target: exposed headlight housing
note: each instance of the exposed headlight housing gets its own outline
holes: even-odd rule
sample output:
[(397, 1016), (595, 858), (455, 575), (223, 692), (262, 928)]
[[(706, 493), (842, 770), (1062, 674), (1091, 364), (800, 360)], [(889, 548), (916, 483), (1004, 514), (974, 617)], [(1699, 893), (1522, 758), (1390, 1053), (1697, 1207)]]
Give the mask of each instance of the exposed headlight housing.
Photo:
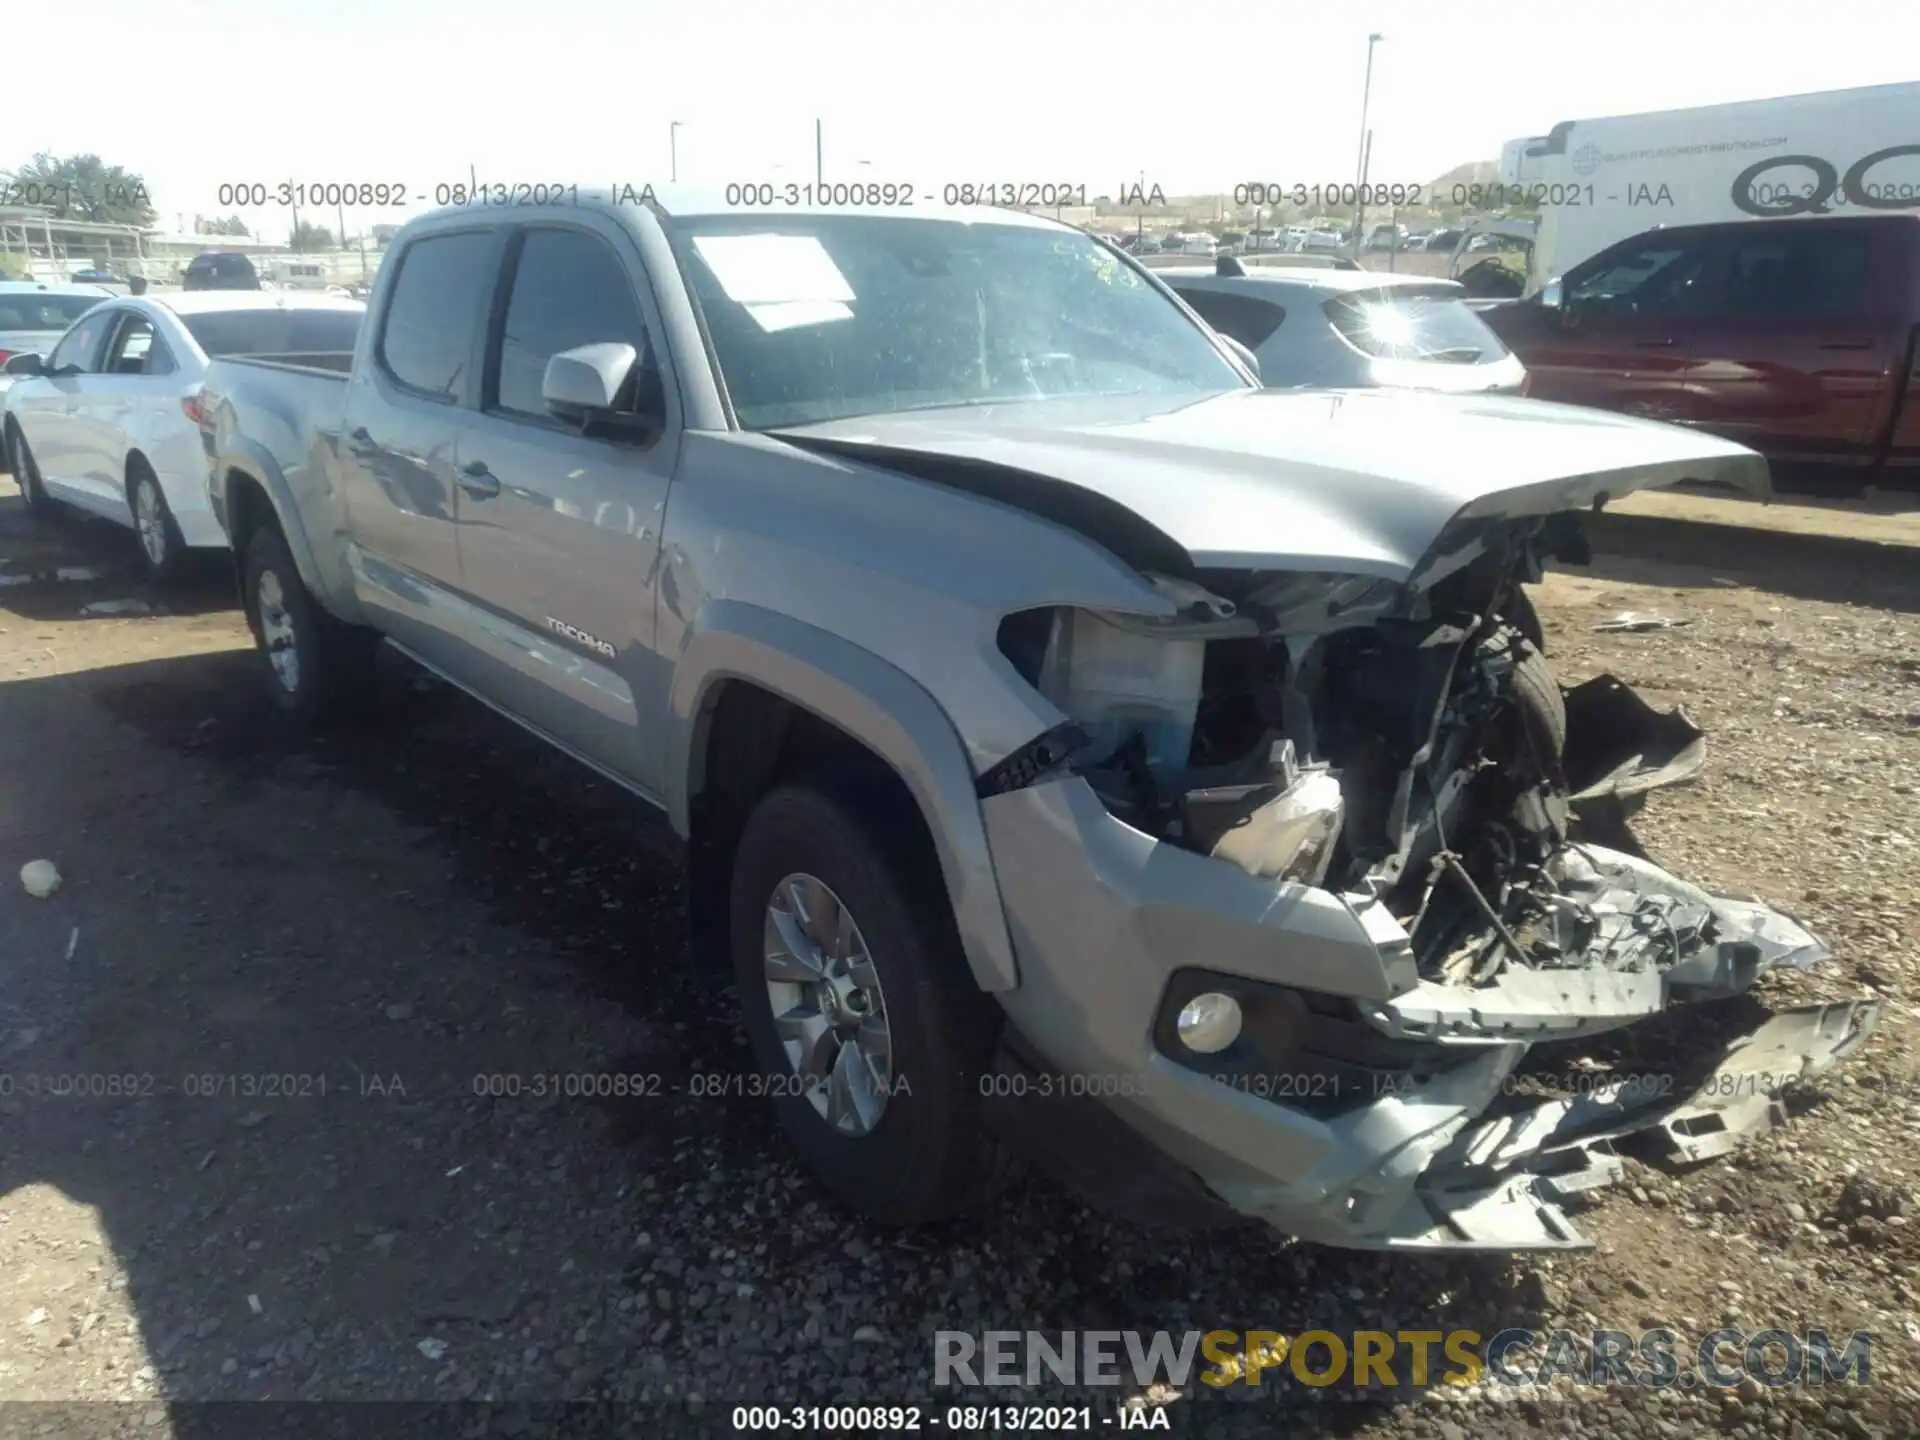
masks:
[(1111, 754), (1136, 733), (1144, 739), (1149, 767), (1176, 771), (1188, 762), (1200, 696), (1205, 653), (1205, 639), (1161, 637), (1126, 628), (1093, 611), (1078, 609), (1056, 609), (1036, 681), (1039, 691), (1094, 739), (1098, 754)]

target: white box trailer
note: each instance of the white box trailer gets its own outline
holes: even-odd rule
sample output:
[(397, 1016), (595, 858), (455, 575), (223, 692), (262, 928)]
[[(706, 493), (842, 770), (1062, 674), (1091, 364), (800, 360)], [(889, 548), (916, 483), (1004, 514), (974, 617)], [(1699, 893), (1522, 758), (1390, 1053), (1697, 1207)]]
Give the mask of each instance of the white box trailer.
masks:
[(1538, 207), (1541, 224), (1528, 272), (1528, 293), (1614, 243), (1655, 227), (1801, 215), (1920, 210), (1920, 82), (1883, 85), (1644, 114), (1562, 122), (1546, 134), (1507, 142), (1500, 159), (1502, 198)]

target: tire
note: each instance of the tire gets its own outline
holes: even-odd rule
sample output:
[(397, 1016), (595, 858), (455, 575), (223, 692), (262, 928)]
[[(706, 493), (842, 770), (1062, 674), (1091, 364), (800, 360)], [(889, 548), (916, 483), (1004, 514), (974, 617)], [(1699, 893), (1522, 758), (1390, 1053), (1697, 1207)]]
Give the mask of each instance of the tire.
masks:
[(171, 582), (179, 577), (187, 562), (187, 550), (157, 477), (145, 459), (136, 456), (128, 464), (127, 498), (134, 525), (142, 569), (148, 579), (157, 583)]
[(1516, 663), (1512, 678), (1513, 695), (1526, 729), (1542, 760), (1557, 768), (1565, 753), (1568, 725), (1564, 694), (1549, 661), (1531, 641), (1521, 640), (1515, 644)]
[(306, 590), (282, 534), (270, 527), (261, 527), (249, 540), (245, 553), (243, 595), (247, 619), (265, 662), (270, 691), (281, 708), (308, 725), (321, 726), (363, 711), (371, 699), (374, 681), (374, 657), (379, 638), (374, 632), (345, 624), (326, 612)]
[[(987, 1198), (1006, 1174), (1005, 1156), (983, 1128), (981, 1086), (998, 1038), (999, 1007), (974, 986), (936, 869), (904, 858), (886, 788), (844, 774), (776, 788), (750, 814), (735, 855), (730, 891), (730, 934), (746, 1029), (781, 1125), (806, 1168), (850, 1209), (883, 1224), (908, 1228), (950, 1216)], [(770, 909), (832, 911), (813, 886), (801, 884), (799, 908), (789, 880), (797, 875), (819, 883), (853, 920), (846, 955), (864, 949), (872, 967), (845, 966), (844, 981), (868, 1000), (819, 1001), (822, 988), (782, 983), (779, 997), (770, 987), (771, 953), (782, 932), (770, 919)], [(814, 1056), (824, 1057), (830, 1044), (855, 1075), (864, 1052), (837, 1037), (869, 1032), (876, 1013), (888, 1031), (889, 1076), (864, 1090), (879, 1106), (840, 1105), (841, 1120), (832, 1119), (839, 1072), (822, 1084), (805, 1083), (776, 1026), (776, 1006), (784, 1012), (858, 1021), (850, 1030), (828, 1025)]]
[(45, 522), (57, 518), (57, 505), (47, 494), (24, 434), (16, 423), (8, 423), (5, 436), (9, 468), (19, 488), (27, 511), (34, 519)]

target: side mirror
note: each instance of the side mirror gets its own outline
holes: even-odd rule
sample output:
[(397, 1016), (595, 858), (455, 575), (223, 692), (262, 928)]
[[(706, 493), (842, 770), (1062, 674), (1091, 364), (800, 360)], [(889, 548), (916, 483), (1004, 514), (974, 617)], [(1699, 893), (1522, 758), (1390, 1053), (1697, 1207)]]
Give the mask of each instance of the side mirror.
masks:
[(639, 364), (639, 353), (633, 345), (618, 341), (581, 346), (551, 355), (543, 376), (542, 397), (551, 414), (584, 426), (603, 425), (622, 430), (651, 432), (659, 428), (664, 418), (657, 381), (650, 386), (646, 383), (653, 373)]
[(14, 355), (5, 363), (4, 370), (6, 374), (17, 378), (36, 377), (46, 374), (44, 357), (37, 353), (26, 352)]
[(1260, 364), (1254, 352), (1233, 337), (1216, 332), (1221, 340), (1252, 373), (1256, 380), (1262, 380)]
[(1564, 287), (1562, 278), (1557, 276), (1545, 281), (1540, 292), (1540, 303), (1544, 309), (1556, 311), (1564, 310)]

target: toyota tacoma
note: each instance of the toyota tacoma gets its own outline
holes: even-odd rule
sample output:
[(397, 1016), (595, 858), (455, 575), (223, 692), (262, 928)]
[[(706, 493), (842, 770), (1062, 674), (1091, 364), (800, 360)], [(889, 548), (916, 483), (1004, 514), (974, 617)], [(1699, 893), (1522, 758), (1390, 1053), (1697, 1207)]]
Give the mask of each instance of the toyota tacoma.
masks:
[(1625, 820), (1651, 789), (1698, 772), (1701, 733), (1605, 676), (1563, 689), (1548, 665), (1526, 589), (1550, 558), (1582, 559), (1581, 516), (1632, 490), (1690, 479), (1766, 490), (1766, 464), (1739, 444), (1635, 418), (1503, 397), (1261, 389), (1256, 364), (1129, 257), (1075, 229), (1027, 214), (910, 205), (741, 209), (708, 192), (660, 188), (549, 205), (453, 208), (409, 222), (388, 252), (354, 354), (215, 359), (202, 401), (211, 486), (272, 692), (292, 716), (319, 723), (367, 706), (373, 652), (384, 641), (663, 810), (687, 848), (694, 957), (730, 965), (764, 1087), (804, 1165), (852, 1208), (896, 1225), (947, 1215), (984, 1194), (1014, 1152), (1123, 1215), (1198, 1223), (1251, 1218), (1328, 1245), (1418, 1249), (1581, 1248), (1569, 1203), (1640, 1147), (1681, 1162), (1709, 1158), (1779, 1121), (1808, 1078), (1860, 1046), (1879, 1016), (1870, 1000), (1768, 1014), (1745, 992), (1771, 970), (1820, 962), (1821, 944), (1784, 913), (1671, 876), (1635, 844)]

